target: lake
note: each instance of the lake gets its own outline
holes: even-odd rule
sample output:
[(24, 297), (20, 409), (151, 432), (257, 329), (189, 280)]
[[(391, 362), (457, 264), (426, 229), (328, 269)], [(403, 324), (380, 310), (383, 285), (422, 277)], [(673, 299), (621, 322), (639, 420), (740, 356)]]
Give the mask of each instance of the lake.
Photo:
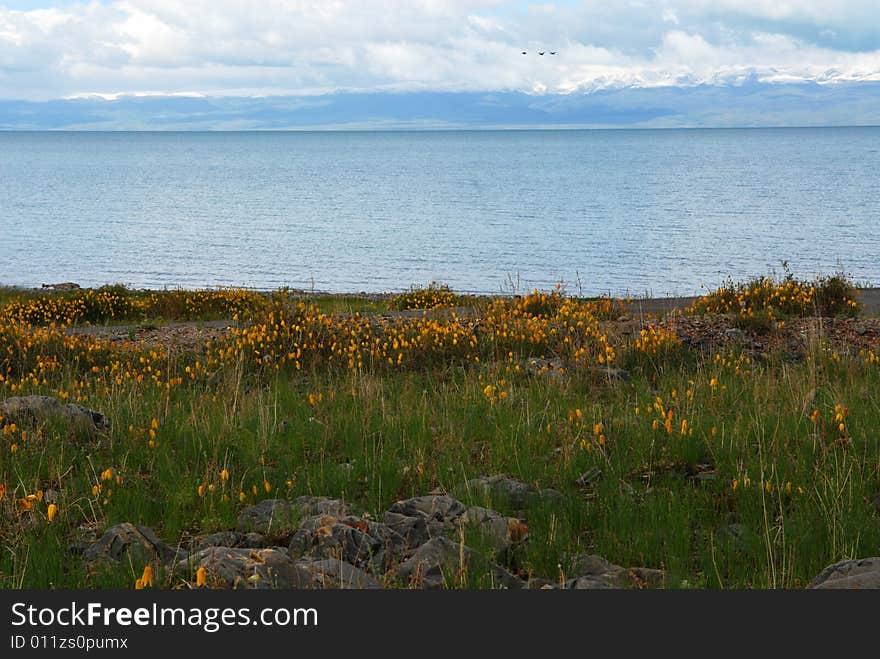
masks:
[(564, 284), (569, 292), (584, 294), (692, 294), (734, 278), (781, 272), (783, 260), (801, 278), (842, 271), (867, 284), (880, 282), (880, 128), (797, 129), (188, 133), (0, 132), (0, 284), (30, 286), (71, 280), (88, 287), (116, 282), (139, 288), (231, 286), (272, 289), (284, 286), (336, 292), (391, 291), (439, 280), (465, 292), (518, 292)]

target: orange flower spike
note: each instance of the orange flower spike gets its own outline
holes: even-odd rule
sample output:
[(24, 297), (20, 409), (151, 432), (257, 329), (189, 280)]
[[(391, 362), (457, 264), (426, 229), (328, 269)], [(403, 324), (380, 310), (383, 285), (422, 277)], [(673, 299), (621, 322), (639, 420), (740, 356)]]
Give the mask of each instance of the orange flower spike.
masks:
[(148, 563), (144, 568), (141, 580), (145, 588), (147, 586), (153, 587), (153, 573), (152, 566)]

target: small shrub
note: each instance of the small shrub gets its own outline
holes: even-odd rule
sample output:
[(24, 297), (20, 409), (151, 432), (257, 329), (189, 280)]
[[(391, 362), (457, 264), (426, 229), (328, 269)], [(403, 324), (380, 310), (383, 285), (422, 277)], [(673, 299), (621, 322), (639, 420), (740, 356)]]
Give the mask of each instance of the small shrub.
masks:
[(815, 303), (819, 314), (823, 316), (834, 317), (842, 316), (847, 317), (855, 317), (860, 313), (862, 306), (856, 300), (858, 293), (852, 283), (841, 274), (837, 274), (826, 278), (822, 278), (817, 281), (815, 287)]
[(771, 322), (784, 317), (802, 317), (816, 314), (829, 317), (846, 316), (850, 317), (858, 315), (862, 307), (854, 300), (857, 294), (854, 285), (842, 275), (818, 278), (812, 282), (798, 280), (789, 274), (781, 280), (770, 277), (759, 277), (743, 283), (734, 283), (731, 279), (713, 292), (699, 298), (687, 311), (694, 314), (717, 313), (756, 317), (758, 322)]
[(391, 308), (398, 310), (431, 309), (456, 306), (460, 301), (460, 297), (454, 293), (448, 285), (433, 282), (426, 287), (413, 286), (407, 291), (393, 297), (390, 304)]

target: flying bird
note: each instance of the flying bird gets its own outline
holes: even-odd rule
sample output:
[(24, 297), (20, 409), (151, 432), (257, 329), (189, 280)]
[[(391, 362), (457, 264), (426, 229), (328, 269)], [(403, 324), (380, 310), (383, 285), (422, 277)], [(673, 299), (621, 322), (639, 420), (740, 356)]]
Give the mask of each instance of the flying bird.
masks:
[(556, 55), (557, 53), (557, 51), (551, 51), (550, 54), (552, 55)]
[(522, 55), (526, 55), (527, 53), (527, 51), (522, 51)]
[(540, 51), (538, 54), (541, 56), (542, 56), (546, 53), (544, 51)]

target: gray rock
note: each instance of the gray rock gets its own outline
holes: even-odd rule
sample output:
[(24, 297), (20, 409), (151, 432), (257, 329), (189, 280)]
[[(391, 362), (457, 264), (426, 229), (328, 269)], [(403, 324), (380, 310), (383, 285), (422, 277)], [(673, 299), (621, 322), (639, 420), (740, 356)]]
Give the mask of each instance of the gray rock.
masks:
[(360, 568), (364, 568), (376, 572), (384, 572), (395, 553), (402, 551), (405, 541), (401, 536), (387, 526), (351, 516), (339, 519), (329, 515), (317, 515), (304, 520), (290, 540), (289, 551), (294, 558), (305, 556), (339, 559)]
[(411, 517), (421, 516), (429, 520), (448, 522), (452, 522), (465, 513), (466, 507), (459, 501), (447, 495), (427, 495), (396, 502), (389, 508), (388, 512), (395, 513)]
[(60, 282), (62, 283), (48, 284), (43, 283), (40, 288), (56, 291), (66, 292), (69, 291), (78, 290), (82, 287), (78, 283), (72, 282)]
[(310, 516), (323, 515), (331, 515), (337, 517), (348, 515), (348, 507), (341, 499), (332, 499), (328, 497), (302, 496), (292, 501), (281, 499), (267, 499), (242, 510), (238, 517), (237, 528), (240, 532), (254, 532), (266, 535), (271, 534), (277, 535), (297, 528), (300, 520)]
[(331, 515), (337, 517), (343, 517), (351, 513), (350, 507), (343, 500), (322, 496), (317, 496), (306, 495), (295, 498), (292, 503), (299, 512), (301, 517), (305, 517), (319, 515)]
[(238, 531), (242, 533), (253, 532), (265, 535), (270, 534), (278, 534), (286, 530), (290, 530), (296, 527), (299, 522), (300, 516), (299, 510), (289, 501), (282, 499), (266, 499), (254, 505), (244, 508), (238, 516), (237, 525)]
[(176, 566), (177, 573), (188, 575), (194, 580), (196, 571), (203, 566), (207, 572), (207, 580), (209, 585), (223, 588), (264, 589), (309, 588), (312, 584), (312, 576), (310, 571), (295, 564), (284, 550), (273, 548), (255, 549), (223, 547), (207, 547), (178, 562)]
[(522, 510), (530, 503), (536, 500), (538, 494), (535, 487), (515, 479), (505, 474), (500, 474), (493, 476), (482, 476), (468, 481), (467, 486), (473, 495), (486, 499), (505, 502), (515, 510)]
[(818, 589), (880, 589), (880, 556), (861, 559), (841, 561), (827, 567), (810, 582), (807, 588)]
[(459, 519), (459, 523), (474, 527), (489, 543), (494, 550), (505, 551), (517, 544), (525, 541), (528, 536), (528, 527), (518, 519), (504, 516), (495, 511), (477, 506), (470, 506)]
[(340, 520), (344, 523), (349, 524), (355, 523), (360, 528), (366, 528), (366, 533), (382, 542), (384, 550), (393, 554), (399, 554), (409, 548), (404, 537), (396, 531), (385, 524), (369, 520), (364, 520), (353, 516), (349, 516)]
[(396, 502), (385, 515), (385, 527), (391, 530), (402, 539), (402, 548), (416, 548), (432, 539), (452, 535), (458, 536), (461, 526), (466, 525), (477, 529), (494, 549), (501, 551), (506, 550), (527, 537), (528, 527), (516, 518), (507, 517), (493, 510), (477, 506), (466, 507), (463, 503), (447, 495), (429, 495)]
[[(409, 516), (397, 513), (390, 512), (386, 512), (384, 516), (385, 525), (394, 531), (403, 538), (404, 548), (414, 548), (428, 541), (431, 537), (431, 532), (429, 531), (427, 518), (423, 516)], [(434, 534), (442, 533), (442, 529)]]
[(10, 397), (0, 402), (0, 416), (9, 421), (21, 424), (57, 419), (71, 423), (85, 430), (103, 430), (110, 427), (109, 420), (101, 413), (73, 403), (63, 403), (56, 398), (34, 395), (22, 397)]
[(565, 582), (564, 588), (578, 590), (584, 589), (588, 590), (599, 589), (614, 589), (618, 588), (611, 580), (607, 579), (602, 575), (585, 575), (585, 576), (573, 578)]
[(574, 572), (584, 576), (589, 575), (594, 576), (604, 574), (608, 572), (623, 569), (600, 556), (592, 554), (584, 554), (577, 557), (573, 565)]
[(630, 567), (617, 573), (617, 587), (624, 588), (655, 589), (665, 588), (666, 584), (666, 574), (664, 570), (644, 567)]
[(128, 523), (121, 523), (110, 528), (95, 542), (84, 548), (83, 557), (88, 563), (105, 562), (115, 562), (125, 558), (135, 564), (155, 563), (168, 564), (180, 559), (183, 553), (170, 547), (158, 538), (153, 530), (148, 527), (135, 525)]
[(197, 551), (209, 547), (215, 547), (219, 546), (245, 548), (262, 548), (267, 546), (266, 538), (262, 535), (257, 533), (242, 533), (231, 531), (222, 531), (197, 538), (193, 545)]
[(247, 548), (262, 548), (268, 546), (265, 536), (258, 533), (252, 532), (245, 534), (243, 539), (240, 541), (239, 546)]
[(235, 547), (244, 536), (244, 534), (231, 531), (222, 531), (194, 539), (192, 545), (196, 551), (209, 547), (220, 546)]
[(412, 556), (397, 567), (396, 576), (405, 586), (428, 589), (455, 588), (465, 583), (482, 588), (524, 588), (524, 582), (468, 547), (439, 536), (430, 540), (416, 549)]
[(665, 583), (665, 571), (641, 567), (625, 568), (614, 564), (600, 556), (586, 554), (579, 557), (574, 563), (573, 570), (578, 576), (568, 580), (565, 584), (565, 589), (612, 589), (635, 588), (662, 588)]
[(295, 562), (299, 572), (306, 572), (311, 575), (311, 587), (318, 589), (379, 589), (383, 586), (374, 578), (362, 570), (346, 562), (335, 559), (326, 559), (322, 560), (304, 560)]
[(456, 521), (465, 514), (467, 509), (463, 503), (447, 495), (428, 495), (396, 502), (387, 511), (384, 518), (385, 525), (401, 536), (405, 546), (411, 548), (419, 546), (431, 539), (456, 530)]

